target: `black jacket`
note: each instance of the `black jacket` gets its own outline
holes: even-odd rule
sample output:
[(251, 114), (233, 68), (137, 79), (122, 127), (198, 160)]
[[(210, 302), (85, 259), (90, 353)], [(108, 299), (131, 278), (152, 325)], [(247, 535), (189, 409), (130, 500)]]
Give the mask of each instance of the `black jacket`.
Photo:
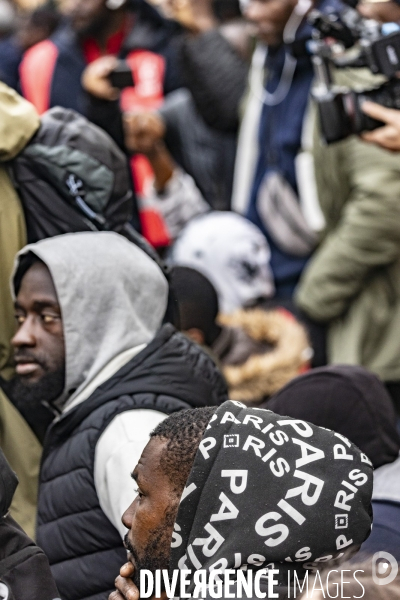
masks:
[(182, 36), (180, 47), (180, 66), (185, 84), (191, 92), (198, 110), (202, 117), (208, 125), (218, 130), (228, 132), (236, 132), (239, 125), (240, 104), (245, 92), (247, 84), (248, 65), (218, 30), (212, 30), (196, 37), (190, 36)]
[[(165, 140), (167, 148), (178, 165), (192, 177), (204, 198), (214, 210), (226, 210), (230, 208), (236, 151), (236, 134), (232, 132), (226, 132), (209, 126), (199, 112), (189, 90), (182, 88), (168, 95), (159, 111), (166, 128)], [(90, 95), (88, 113), (91, 121), (106, 131), (123, 150), (127, 153), (124, 141), (122, 121), (122, 114), (118, 102), (111, 102), (97, 99)], [(192, 125), (187, 128), (187, 122)]]
[(169, 414), (184, 408), (218, 405), (228, 397), (225, 382), (209, 356), (170, 325), (165, 325), (152, 342), (109, 380), (100, 386), (91, 397), (64, 415), (52, 425), (45, 440), (40, 482), (38, 514), (38, 541), (48, 556), (54, 577), (64, 600), (106, 600), (114, 587), (114, 580), (127, 557), (119, 533), (104, 514), (100, 506), (94, 483), (94, 462), (96, 445), (102, 433), (118, 414), (138, 408), (148, 408)]
[[(235, 133), (224, 132), (208, 125), (200, 114), (188, 89), (181, 89), (170, 94), (159, 111), (166, 126), (166, 144), (176, 162), (194, 179), (204, 198), (214, 210), (226, 210), (230, 209), (237, 142)], [(186, 125), (190, 123), (190, 128)]]
[(11, 469), (0, 448), (0, 585), (0, 591), (6, 585), (6, 599), (11, 600), (52, 600), (59, 595), (50, 572), (48, 561), (42, 550), (29, 538), (11, 517), (7, 515), (18, 481), (16, 476)]

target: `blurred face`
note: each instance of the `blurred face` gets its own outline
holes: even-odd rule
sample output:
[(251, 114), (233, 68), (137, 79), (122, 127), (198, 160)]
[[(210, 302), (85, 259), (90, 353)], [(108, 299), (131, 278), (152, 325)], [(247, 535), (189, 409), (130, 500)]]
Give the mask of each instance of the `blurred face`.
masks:
[(395, 2), (390, 1), (388, 2), (369, 2), (366, 0), (359, 3), (357, 9), (364, 18), (377, 20), (383, 23), (400, 21), (400, 6)]
[(65, 7), (65, 11), (68, 15), (70, 17), (73, 29), (80, 35), (87, 35), (94, 34), (105, 26), (109, 17), (109, 12), (106, 6), (105, 0), (67, 0)]
[(137, 495), (133, 502), (123, 515), (122, 522), (129, 530), (125, 538), (125, 545), (129, 552), (129, 559), (135, 567), (134, 582), (139, 585), (139, 574), (141, 569), (147, 569), (153, 572), (157, 569), (168, 569), (173, 528), (179, 505), (180, 493), (175, 492), (169, 479), (160, 466), (160, 461), (168, 442), (154, 437), (146, 446), (139, 461), (132, 474), (132, 478), (137, 482)]
[(60, 396), (64, 388), (65, 356), (63, 328), (61, 316), (61, 311), (53, 281), (49, 271), (43, 263), (37, 261), (24, 275), (15, 304), (15, 314), (18, 326), (17, 332), (12, 340), (16, 365), (17, 380), (14, 392), (17, 400), (34, 402), (49, 401), (53, 400)]
[(190, 26), (193, 22), (193, 16), (191, 2), (190, 0), (161, 0), (160, 4), (162, 9), (164, 13), (167, 17), (172, 18), (185, 25)]
[(282, 41), (283, 37), (283, 33), (287, 22), (298, 0), (249, 0), (244, 9), (244, 14), (246, 18), (251, 24), (254, 35), (261, 41), (268, 45), (273, 46), (279, 45)]
[(155, 6), (165, 15), (169, 17), (173, 16), (172, 15), (173, 5), (174, 0), (148, 0), (150, 4), (151, 4)]

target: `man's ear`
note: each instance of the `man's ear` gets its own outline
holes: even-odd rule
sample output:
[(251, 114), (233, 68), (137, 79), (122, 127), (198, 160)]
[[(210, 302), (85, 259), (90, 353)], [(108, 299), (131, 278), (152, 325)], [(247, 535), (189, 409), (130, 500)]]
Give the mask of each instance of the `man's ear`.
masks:
[(205, 336), (203, 332), (199, 329), (197, 328), (191, 328), (183, 332), (189, 337), (189, 338), (195, 342), (200, 345), (205, 345)]

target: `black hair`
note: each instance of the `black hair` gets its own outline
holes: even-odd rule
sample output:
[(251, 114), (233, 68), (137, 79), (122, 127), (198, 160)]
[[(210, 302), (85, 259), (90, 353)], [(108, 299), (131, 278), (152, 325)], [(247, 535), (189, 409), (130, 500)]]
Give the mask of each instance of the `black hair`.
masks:
[(206, 345), (211, 346), (221, 331), (220, 327), (216, 324), (216, 320), (219, 310), (218, 298), (216, 290), (208, 279), (203, 275), (194, 269), (181, 266), (173, 266), (170, 272), (170, 282), (174, 297), (178, 303), (180, 320), (180, 327), (181, 331), (187, 331), (193, 328), (198, 329), (203, 332)]
[(35, 9), (30, 16), (29, 22), (31, 26), (38, 27), (42, 27), (48, 29), (50, 35), (52, 34), (61, 22), (61, 15), (56, 6), (54, 2), (47, 2), (46, 4)]
[(14, 276), (13, 281), (14, 292), (17, 297), (22, 281), (22, 280), (27, 271), (37, 262), (44, 264), (42, 260), (32, 252), (28, 252), (26, 255), (21, 256), (16, 272)]
[(173, 485), (175, 492), (180, 495), (184, 488), (192, 467), (196, 453), (204, 432), (211, 418), (217, 409), (216, 407), (203, 407), (195, 409), (186, 409), (173, 414), (159, 424), (150, 435), (151, 438), (160, 438), (168, 441), (166, 451), (163, 455), (160, 462), (160, 467), (170, 480)]
[(224, 22), (233, 19), (242, 17), (242, 12), (240, 8), (240, 4), (239, 0), (213, 0), (213, 10), (215, 15), (219, 21)]

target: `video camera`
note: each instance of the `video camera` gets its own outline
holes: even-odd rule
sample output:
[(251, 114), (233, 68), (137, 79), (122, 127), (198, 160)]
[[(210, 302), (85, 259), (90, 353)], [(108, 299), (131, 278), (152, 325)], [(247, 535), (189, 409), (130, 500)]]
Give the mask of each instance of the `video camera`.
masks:
[[(400, 109), (400, 79), (396, 79), (396, 73), (400, 72), (400, 28), (396, 23), (381, 24), (373, 20), (363, 18), (355, 9), (358, 0), (342, 0), (346, 3), (342, 11), (325, 14), (313, 9), (309, 14), (308, 19), (313, 29), (312, 38), (306, 42), (307, 51), (311, 54), (315, 72), (315, 81), (312, 93), (318, 107), (323, 137), (328, 144), (344, 139), (350, 135), (373, 130), (383, 124), (367, 116), (361, 109), (363, 101), (368, 99), (390, 108)], [(333, 84), (332, 67), (341, 68), (356, 68), (367, 67), (372, 73), (384, 76), (388, 80), (383, 85), (359, 92)]]

